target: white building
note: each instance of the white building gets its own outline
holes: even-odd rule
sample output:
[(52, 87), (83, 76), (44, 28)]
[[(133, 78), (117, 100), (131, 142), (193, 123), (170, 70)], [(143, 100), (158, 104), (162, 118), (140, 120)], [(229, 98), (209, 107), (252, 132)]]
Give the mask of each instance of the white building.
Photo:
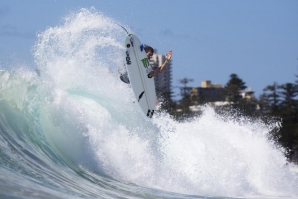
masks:
[(254, 99), (254, 92), (251, 88), (247, 88), (247, 89), (240, 91), (240, 95), (242, 96), (242, 99), (250, 100)]

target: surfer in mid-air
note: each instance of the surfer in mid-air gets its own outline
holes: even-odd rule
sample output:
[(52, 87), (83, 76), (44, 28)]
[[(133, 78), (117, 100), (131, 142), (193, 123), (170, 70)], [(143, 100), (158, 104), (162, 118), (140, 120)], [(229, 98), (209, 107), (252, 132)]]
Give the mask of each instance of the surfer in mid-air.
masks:
[[(165, 57), (166, 60), (165, 61), (161, 66), (157, 67), (153, 67), (152, 65), (150, 71), (148, 71), (148, 78), (152, 78), (153, 77), (155, 73), (162, 73), (166, 67), (169, 63), (170, 60), (172, 56), (172, 50), (169, 50)], [(144, 49), (149, 60), (152, 58), (154, 51), (154, 49), (150, 46), (145, 45), (144, 48)], [(130, 83), (127, 71), (126, 72), (120, 75), (120, 79), (125, 83), (129, 84)]]

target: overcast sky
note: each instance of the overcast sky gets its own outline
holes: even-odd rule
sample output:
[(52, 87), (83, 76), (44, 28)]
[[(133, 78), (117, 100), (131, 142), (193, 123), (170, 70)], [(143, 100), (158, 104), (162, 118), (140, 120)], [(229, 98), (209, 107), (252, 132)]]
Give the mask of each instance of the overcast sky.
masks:
[(60, 25), (65, 17), (71, 12), (84, 8), (89, 8), (93, 6), (96, 10), (130, 28), (139, 38), (142, 42), (150, 45), (157, 49), (159, 53), (165, 54), (168, 50), (173, 49), (173, 86), (179, 86), (179, 80), (185, 77), (195, 79), (189, 86), (200, 86), (202, 80), (210, 80), (214, 83), (225, 85), (229, 79), (230, 74), (235, 73), (245, 82), (247, 87), (251, 87), (255, 92), (257, 98), (262, 92), (263, 88), (275, 82), (281, 84), (289, 82), (294, 83), (298, 74), (298, 0), (292, 0), (175, 0), (167, 1), (153, 0), (149, 1), (141, 0), (86, 0), (82, 1), (68, 0), (0, 0), (0, 67), (8, 69), (14, 66), (16, 62), (22, 62), (34, 68), (34, 59), (31, 52), (33, 46), (37, 40), (36, 34), (45, 31), (47, 27), (54, 27)]

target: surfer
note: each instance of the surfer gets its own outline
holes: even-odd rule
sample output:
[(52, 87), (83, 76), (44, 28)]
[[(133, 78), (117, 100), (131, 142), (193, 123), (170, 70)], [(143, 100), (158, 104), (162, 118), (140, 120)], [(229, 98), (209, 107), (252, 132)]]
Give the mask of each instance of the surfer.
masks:
[[(165, 57), (166, 59), (164, 63), (161, 66), (157, 67), (152, 67), (151, 65), (151, 69), (152, 70), (148, 71), (148, 78), (152, 78), (153, 77), (155, 73), (162, 73), (166, 67), (169, 63), (170, 60), (172, 56), (172, 50), (169, 50)], [(154, 51), (154, 49), (150, 46), (145, 45), (144, 48), (145, 51), (148, 59), (150, 60), (152, 58)], [(130, 83), (127, 71), (125, 73), (120, 75), (120, 79), (125, 83), (129, 84)]]

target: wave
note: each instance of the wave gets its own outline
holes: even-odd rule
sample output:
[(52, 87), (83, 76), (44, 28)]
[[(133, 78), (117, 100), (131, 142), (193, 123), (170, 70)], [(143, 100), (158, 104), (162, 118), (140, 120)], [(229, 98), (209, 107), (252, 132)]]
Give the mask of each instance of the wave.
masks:
[(130, 86), (119, 81), (117, 69), (123, 66), (123, 41), (125, 34), (116, 21), (92, 9), (82, 9), (65, 17), (63, 24), (55, 27), (50, 27), (38, 35), (38, 40), (33, 50), (38, 72), (23, 68), (9, 71), (5, 70), (0, 71), (0, 151), (1, 155), (0, 162), (0, 196), (28, 196), (40, 198), (54, 197), (59, 198), (104, 197), (108, 198), (127, 197), (161, 197), (165, 198), (214, 197), (288, 196), (293, 197), (297, 196), (297, 174), (293, 173), (283, 154), (283, 149), (278, 147), (268, 139), (268, 133), (276, 124), (266, 125), (261, 122), (250, 121), (245, 118), (223, 119), (215, 113), (211, 107), (206, 107), (202, 116), (195, 118), (189, 122), (177, 122), (165, 113), (159, 113), (152, 119), (144, 117), (134, 99)]

